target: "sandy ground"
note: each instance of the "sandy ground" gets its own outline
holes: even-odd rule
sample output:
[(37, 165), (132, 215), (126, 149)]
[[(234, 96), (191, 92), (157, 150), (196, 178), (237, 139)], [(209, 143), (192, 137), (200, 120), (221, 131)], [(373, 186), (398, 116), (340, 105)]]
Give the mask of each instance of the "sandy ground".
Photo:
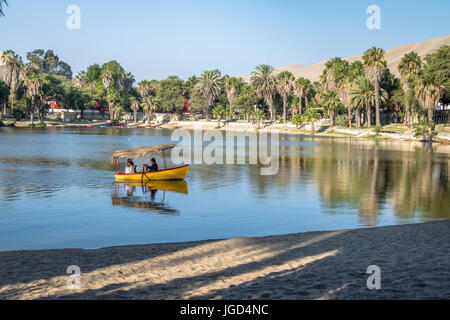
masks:
[[(58, 250), (0, 252), (0, 299), (7, 299), (450, 299), (450, 220), (423, 224), (395, 226), (366, 229), (306, 233), (290, 235), (166, 244), (114, 247), (95, 250), (70, 249)], [(81, 269), (81, 289), (68, 290), (66, 269), (69, 265), (78, 265)], [(366, 283), (369, 276), (366, 272), (369, 265), (378, 265), (381, 270), (381, 290), (369, 290)]]

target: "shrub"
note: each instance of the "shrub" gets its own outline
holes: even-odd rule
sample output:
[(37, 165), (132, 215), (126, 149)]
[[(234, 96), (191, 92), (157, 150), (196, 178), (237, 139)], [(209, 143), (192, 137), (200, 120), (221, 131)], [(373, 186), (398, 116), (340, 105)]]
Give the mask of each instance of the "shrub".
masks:
[(382, 130), (381, 127), (382, 126), (375, 126), (374, 129), (375, 132), (378, 136), (380, 134)]
[(335, 116), (335, 125), (339, 126), (340, 127), (348, 127), (348, 116), (343, 114), (339, 114)]
[(415, 139), (416, 138), (421, 138), (430, 139), (433, 137), (432, 128), (434, 124), (433, 123), (423, 119), (419, 119), (419, 123), (413, 125), (413, 130)]

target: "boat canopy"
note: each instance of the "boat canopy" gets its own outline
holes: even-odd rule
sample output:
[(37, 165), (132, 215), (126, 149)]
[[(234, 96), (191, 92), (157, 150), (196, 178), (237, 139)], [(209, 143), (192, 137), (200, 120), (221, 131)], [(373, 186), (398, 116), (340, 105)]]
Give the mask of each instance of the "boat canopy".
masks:
[(161, 144), (163, 145), (158, 145), (143, 147), (129, 149), (117, 150), (113, 153), (112, 157), (112, 161), (115, 162), (122, 159), (129, 158), (147, 158), (158, 152), (164, 151), (173, 148), (177, 146), (177, 144)]

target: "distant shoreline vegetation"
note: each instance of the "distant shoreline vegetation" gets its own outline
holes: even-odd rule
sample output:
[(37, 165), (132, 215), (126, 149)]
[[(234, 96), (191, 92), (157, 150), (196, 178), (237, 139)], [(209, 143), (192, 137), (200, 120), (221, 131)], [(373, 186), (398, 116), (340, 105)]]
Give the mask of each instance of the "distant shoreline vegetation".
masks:
[(397, 78), (387, 67), (384, 49), (374, 47), (367, 50), (361, 60), (351, 63), (340, 58), (333, 58), (327, 61), (319, 81), (312, 82), (304, 77), (295, 78), (288, 70), (277, 74), (273, 66), (259, 65), (252, 74), (249, 84), (239, 77), (223, 76), (219, 70), (206, 70), (199, 76), (194, 75), (186, 80), (171, 76), (164, 80), (144, 80), (136, 84), (135, 78), (116, 61), (91, 65), (73, 77), (70, 65), (63, 61), (51, 50), (35, 50), (27, 53), (26, 62), (12, 50), (4, 51), (0, 57), (3, 64), (0, 68), (0, 118), (4, 115), (17, 120), (29, 118), (33, 125), (36, 112), (42, 124), (52, 104), (68, 109), (81, 110), (97, 110), (108, 115), (111, 121), (120, 119), (121, 113), (132, 112), (136, 123), (138, 112), (144, 112), (146, 120), (150, 122), (153, 112), (175, 113), (180, 120), (187, 113), (196, 120), (201, 119), (233, 120), (242, 119), (259, 123), (265, 120), (283, 123), (291, 122), (298, 127), (310, 122), (313, 132), (315, 120), (328, 119), (331, 126), (363, 127), (380, 126), (392, 123), (403, 123), (410, 127), (427, 124), (432, 127), (434, 113), (439, 103), (447, 105), (449, 101), (450, 46), (444, 46), (423, 59), (415, 52), (405, 53), (398, 67), (401, 77)]

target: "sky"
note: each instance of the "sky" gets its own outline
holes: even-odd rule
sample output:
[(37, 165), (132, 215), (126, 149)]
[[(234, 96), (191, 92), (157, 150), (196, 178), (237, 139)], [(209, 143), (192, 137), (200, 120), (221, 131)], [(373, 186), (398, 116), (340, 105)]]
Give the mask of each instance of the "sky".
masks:
[[(450, 34), (450, 0), (417, 1), (413, 0), (312, 0), (308, 1), (282, 0), (275, 1), (255, 0), (133, 0), (127, 1), (109, 0), (50, 0), (44, 1), (8, 0), (9, 6), (4, 8), (5, 17), (0, 17), (0, 50), (12, 49), (25, 59), (26, 53), (35, 49), (51, 49), (63, 60), (70, 64), (75, 74), (95, 63), (102, 64), (111, 60), (116, 60), (139, 81), (143, 79), (163, 79), (171, 75), (186, 79), (192, 75), (200, 75), (204, 70), (219, 69), (223, 74), (236, 75), (249, 74), (258, 64), (267, 64), (277, 67), (292, 64), (308, 65), (337, 56), (342, 57), (363, 53), (368, 47), (376, 46), (387, 49), (403, 44), (420, 42)], [(365, 12), (370, 5), (377, 5), (381, 11), (381, 30), (368, 30), (366, 23), (370, 15)], [(71, 15), (66, 12), (70, 4), (80, 7), (80, 29), (68, 29), (67, 21)]]

